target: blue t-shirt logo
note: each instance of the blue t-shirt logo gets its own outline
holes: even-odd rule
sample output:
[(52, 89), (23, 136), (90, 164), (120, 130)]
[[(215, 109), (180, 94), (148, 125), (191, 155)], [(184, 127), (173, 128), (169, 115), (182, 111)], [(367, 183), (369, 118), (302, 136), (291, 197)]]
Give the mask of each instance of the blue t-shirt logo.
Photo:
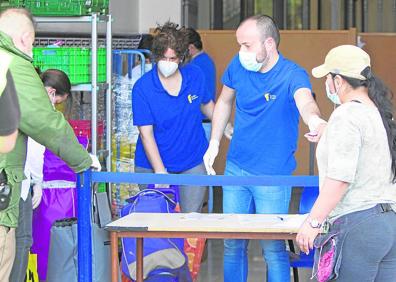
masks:
[(276, 99), (276, 95), (273, 95), (269, 93), (265, 93), (264, 96), (267, 102), (269, 102), (271, 100), (275, 100)]
[(187, 97), (190, 104), (194, 101), (193, 100), (197, 99), (199, 97), (196, 95), (189, 94)]

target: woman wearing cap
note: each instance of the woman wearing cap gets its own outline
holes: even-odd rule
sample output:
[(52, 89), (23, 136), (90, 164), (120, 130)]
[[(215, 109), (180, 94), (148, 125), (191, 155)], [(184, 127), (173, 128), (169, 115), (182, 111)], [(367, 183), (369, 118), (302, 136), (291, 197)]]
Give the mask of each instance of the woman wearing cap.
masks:
[[(369, 55), (360, 48), (350, 45), (344, 45), (331, 49), (326, 58), (324, 64), (311, 70), (315, 78), (326, 77), (325, 85), (328, 98), (335, 104), (339, 104), (330, 117), (327, 127), (318, 145), (316, 154), (319, 171), (320, 194), (306, 220), (301, 227), (297, 236), (297, 242), (301, 250), (308, 253), (314, 246), (318, 249), (316, 253), (314, 273), (318, 275), (318, 280), (336, 279), (338, 281), (396, 281), (396, 187), (395, 183), (396, 179), (396, 125), (393, 119), (393, 107), (391, 101), (391, 91), (372, 73)], [(326, 220), (330, 230), (325, 234), (317, 235), (325, 231), (322, 227)]]

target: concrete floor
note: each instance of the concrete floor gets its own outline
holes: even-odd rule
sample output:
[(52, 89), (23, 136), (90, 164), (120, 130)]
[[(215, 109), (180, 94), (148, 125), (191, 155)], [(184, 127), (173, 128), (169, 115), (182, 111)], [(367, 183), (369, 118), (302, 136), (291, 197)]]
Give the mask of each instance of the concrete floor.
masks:
[[(200, 273), (197, 282), (223, 282), (223, 240), (208, 240), (206, 254), (205, 253), (206, 258), (202, 263)], [(266, 281), (266, 268), (263, 259), (260, 246), (258, 240), (251, 240), (249, 246), (249, 267), (248, 282), (261, 282)], [(295, 188), (293, 191), (292, 197), (290, 205), (289, 213), (297, 213), (298, 210), (299, 200), (301, 193), (301, 189)], [(214, 208), (213, 212), (217, 213), (222, 212), (222, 196), (221, 189), (215, 187), (214, 192)], [(301, 268), (299, 271), (299, 282), (309, 282), (314, 280), (310, 280), (312, 269), (307, 269)], [(293, 281), (293, 274), (291, 268), (291, 281)]]

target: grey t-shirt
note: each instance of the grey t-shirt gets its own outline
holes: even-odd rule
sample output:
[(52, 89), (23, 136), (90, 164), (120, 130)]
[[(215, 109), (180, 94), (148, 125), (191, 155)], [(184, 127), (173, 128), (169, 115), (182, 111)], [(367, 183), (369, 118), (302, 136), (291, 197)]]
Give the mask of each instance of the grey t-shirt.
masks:
[(370, 208), (379, 203), (393, 203), (392, 207), (396, 212), (396, 185), (392, 185), (391, 159), (386, 132), (380, 114), (375, 107), (356, 102), (348, 102), (340, 106), (332, 113), (325, 131), (318, 145), (316, 154), (319, 172), (319, 186), (322, 187), (325, 177), (350, 183), (344, 196), (329, 216), (330, 221), (349, 213)]

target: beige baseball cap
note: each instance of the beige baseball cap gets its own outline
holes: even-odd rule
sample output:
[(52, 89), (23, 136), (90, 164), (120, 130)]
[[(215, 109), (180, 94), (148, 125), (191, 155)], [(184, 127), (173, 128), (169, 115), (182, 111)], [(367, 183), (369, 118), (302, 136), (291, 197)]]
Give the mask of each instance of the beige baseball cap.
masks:
[(362, 80), (367, 80), (361, 73), (366, 67), (370, 67), (370, 56), (364, 51), (360, 48), (356, 46), (352, 45), (341, 45), (330, 50), (326, 56), (324, 64), (321, 65), (312, 69), (312, 75), (317, 78), (323, 77), (330, 73), (342, 75), (347, 77), (354, 78)]

